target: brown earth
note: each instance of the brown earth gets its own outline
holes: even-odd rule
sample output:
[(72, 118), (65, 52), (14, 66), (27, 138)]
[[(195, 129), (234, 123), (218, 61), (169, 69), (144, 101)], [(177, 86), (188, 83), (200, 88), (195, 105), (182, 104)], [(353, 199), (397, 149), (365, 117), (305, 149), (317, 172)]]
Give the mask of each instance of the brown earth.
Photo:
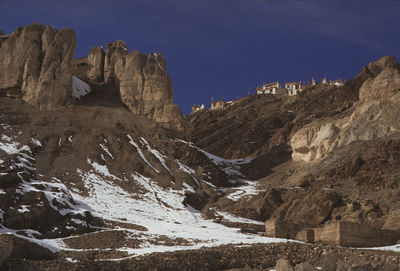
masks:
[[(174, 252), (160, 253), (155, 253), (115, 262), (108, 262), (106, 261), (96, 262), (92, 259), (99, 257), (91, 253), (83, 255), (71, 254), (62, 255), (59, 259), (51, 261), (34, 261), (30, 260), (16, 261), (11, 261), (6, 267), (9, 271), (20, 270), (52, 270), (56, 271), (67, 270), (113, 270), (215, 270), (225, 270), (233, 268), (243, 268), (246, 266), (256, 270), (268, 270), (274, 267), (278, 259), (285, 258), (289, 260), (292, 264), (298, 264), (309, 260), (314, 266), (321, 266), (325, 260), (326, 255), (333, 255), (350, 266), (354, 265), (369, 264), (377, 267), (385, 263), (400, 266), (400, 258), (397, 253), (372, 250), (364, 250), (340, 248), (323, 245), (308, 245), (293, 243), (288, 244), (256, 244), (249, 246), (236, 246), (230, 245), (211, 248), (204, 248), (196, 250), (186, 250)], [(71, 257), (78, 260), (76, 264), (67, 262), (61, 257)]]

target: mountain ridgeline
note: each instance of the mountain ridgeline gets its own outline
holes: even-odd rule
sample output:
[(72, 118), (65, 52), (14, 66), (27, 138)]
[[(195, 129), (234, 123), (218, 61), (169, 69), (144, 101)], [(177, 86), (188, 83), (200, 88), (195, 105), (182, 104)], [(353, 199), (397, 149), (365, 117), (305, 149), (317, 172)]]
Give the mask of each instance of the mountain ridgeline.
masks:
[[(185, 117), (173, 102), (173, 89), (162, 53), (153, 53), (146, 55), (136, 51), (129, 52), (121, 39), (108, 44), (107, 48), (92, 47), (87, 57), (75, 59), (76, 41), (73, 29), (59, 29), (35, 23), (17, 29), (9, 35), (0, 34), (0, 268), (7, 270), (185, 270), (225, 270), (248, 266), (248, 270), (258, 270), (273, 267), (279, 258), (286, 258), (293, 264), (309, 261), (315, 266), (322, 266), (324, 255), (331, 254), (350, 265), (368, 263), (377, 270), (384, 264), (400, 265), (397, 243), (400, 238), (400, 120), (400, 66), (394, 58), (386, 56), (363, 67), (358, 75), (341, 86), (320, 84), (308, 88), (295, 96), (265, 94), (248, 96), (225, 108), (197, 111)], [(372, 247), (385, 245), (387, 251), (349, 249), (344, 247)], [(343, 230), (327, 240), (323, 233), (326, 228)], [(310, 244), (294, 243), (287, 239), (296, 239)], [(344, 236), (344, 227), (349, 227), (349, 236)]]

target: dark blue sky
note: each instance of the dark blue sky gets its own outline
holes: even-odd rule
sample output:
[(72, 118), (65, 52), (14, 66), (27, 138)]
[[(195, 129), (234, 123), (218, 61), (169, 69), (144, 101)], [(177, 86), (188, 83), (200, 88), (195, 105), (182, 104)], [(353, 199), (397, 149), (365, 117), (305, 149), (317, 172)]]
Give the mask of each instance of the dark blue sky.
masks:
[(119, 39), (125, 40), (129, 50), (138, 50), (145, 53), (162, 52), (166, 58), (168, 70), (174, 86), (174, 100), (182, 109), (185, 114), (189, 113), (192, 105), (204, 103), (208, 107), (212, 97), (219, 99), (223, 97), (228, 100), (247, 95), (248, 86), (253, 94), (257, 85), (275, 80), (286, 81), (310, 80), (312, 76), (319, 81), (325, 73), (329, 79), (343, 78), (348, 79), (354, 77), (364, 65), (384, 55), (393, 55), (400, 61), (400, 1), (395, 0), (365, 1), (349, 0), (337, 1), (241, 0), (106, 0), (71, 0), (67, 1), (53, 0), (0, 0), (0, 29), (7, 33), (12, 32), (18, 26), (29, 24), (34, 21), (55, 26), (56, 28), (71, 27), (75, 29), (78, 43), (77, 57), (86, 56), (93, 45), (105, 45), (109, 42)]

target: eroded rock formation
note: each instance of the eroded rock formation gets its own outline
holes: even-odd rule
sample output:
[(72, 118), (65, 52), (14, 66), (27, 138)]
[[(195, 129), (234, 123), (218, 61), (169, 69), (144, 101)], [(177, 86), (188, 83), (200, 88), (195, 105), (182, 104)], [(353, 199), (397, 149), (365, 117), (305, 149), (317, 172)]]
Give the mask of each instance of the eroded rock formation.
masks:
[(350, 116), (341, 118), (316, 120), (304, 127), (294, 134), (291, 140), (291, 145), (293, 149), (292, 159), (299, 161), (312, 161), (324, 157), (335, 148), (346, 145), (358, 140), (370, 140), (387, 136), (391, 136), (400, 131), (399, 113), (400, 97), (400, 66), (393, 57), (382, 57), (381, 59), (364, 67), (359, 77), (363, 75), (370, 76), (361, 86), (359, 90), (359, 102), (355, 107), (353, 112)]
[[(52, 27), (34, 23), (27, 26), (18, 28), (9, 36), (0, 34), (0, 90), (6, 95), (16, 97), (21, 96), (24, 101), (40, 110), (55, 110), (74, 102), (72, 98), (72, 75), (82, 77), (77, 74), (73, 74), (74, 66), (74, 58), (76, 46), (75, 34), (72, 29), (63, 29), (58, 31)], [(179, 107), (173, 103), (172, 83), (166, 70), (166, 65), (162, 55), (153, 53), (146, 55), (136, 51), (129, 53), (123, 41), (117, 41), (108, 45), (106, 52), (100, 47), (93, 47), (87, 58), (79, 62), (81, 71), (83, 64), (84, 75), (80, 80), (88, 80), (90, 84), (107, 84), (121, 100), (133, 113), (142, 115), (163, 125), (168, 128), (183, 131), (185, 127), (185, 121)], [(20, 92), (18, 96), (15, 91)]]
[[(115, 84), (119, 91), (122, 102), (134, 113), (145, 116), (170, 128), (184, 129), (184, 121), (183, 116), (179, 108), (173, 102), (173, 93), (171, 80), (166, 70), (165, 60), (161, 54), (152, 53), (147, 56), (137, 51), (129, 53), (124, 42), (119, 40), (108, 45), (105, 55), (104, 68), (104, 79), (106, 83)], [(96, 59), (100, 58), (100, 53), (98, 53)]]
[(5, 40), (1, 43), (0, 52), (0, 66), (2, 70), (0, 73), (0, 89), (21, 89), (22, 93), (22, 98), (29, 104), (41, 110), (51, 110), (56, 109), (69, 103), (71, 99), (72, 86), (70, 65), (75, 53), (76, 45), (75, 34), (73, 30), (68, 28), (58, 31), (52, 27), (34, 23), (25, 27), (19, 27)]

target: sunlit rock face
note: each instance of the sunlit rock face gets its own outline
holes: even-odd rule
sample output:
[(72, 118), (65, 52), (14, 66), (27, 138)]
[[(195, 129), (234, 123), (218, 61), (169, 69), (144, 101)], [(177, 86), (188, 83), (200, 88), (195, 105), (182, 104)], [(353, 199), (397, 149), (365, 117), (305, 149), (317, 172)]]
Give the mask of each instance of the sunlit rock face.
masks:
[(22, 90), (22, 98), (29, 104), (41, 110), (51, 110), (59, 108), (71, 102), (72, 83), (70, 66), (75, 54), (76, 45), (75, 34), (73, 30), (68, 28), (58, 31), (52, 27), (34, 23), (27, 26), (18, 28), (1, 44), (0, 51), (0, 89), (12, 89), (14, 88)]
[(104, 79), (106, 83), (115, 83), (119, 88), (120, 96), (124, 104), (133, 112), (147, 117), (170, 128), (181, 130), (185, 130), (185, 122), (179, 107), (173, 104), (173, 92), (171, 80), (167, 72), (166, 64), (162, 55), (154, 53), (146, 55), (136, 51), (129, 53), (124, 42), (119, 40), (108, 45), (105, 55), (104, 74)]
[(370, 76), (361, 86), (359, 90), (359, 102), (355, 106), (353, 113), (348, 117), (332, 119), (315, 120), (298, 131), (294, 134), (291, 140), (291, 145), (293, 149), (292, 159), (298, 161), (313, 161), (327, 156), (332, 151), (338, 147), (346, 145), (358, 140), (371, 140), (396, 134), (400, 131), (399, 113), (400, 97), (400, 67), (394, 58), (385, 56), (373, 63), (368, 64), (361, 72)]
[[(52, 27), (34, 23), (27, 26), (18, 28), (9, 36), (2, 37), (0, 48), (0, 88), (4, 92), (17, 91), (25, 102), (41, 110), (56, 110), (74, 102), (72, 75), (73, 65), (76, 47), (75, 32), (71, 29), (63, 29), (59, 31)], [(146, 55), (136, 51), (129, 53), (123, 41), (117, 41), (108, 45), (105, 53), (101, 47), (94, 47), (90, 50), (89, 55), (84, 62), (85, 68), (85, 74), (81, 80), (86, 80), (93, 84), (107, 84), (111, 86), (124, 104), (135, 114), (142, 115), (161, 124), (166, 128), (183, 131), (187, 128), (183, 115), (178, 106), (173, 103), (173, 93), (171, 81), (166, 69), (165, 61), (162, 55), (153, 53)]]

